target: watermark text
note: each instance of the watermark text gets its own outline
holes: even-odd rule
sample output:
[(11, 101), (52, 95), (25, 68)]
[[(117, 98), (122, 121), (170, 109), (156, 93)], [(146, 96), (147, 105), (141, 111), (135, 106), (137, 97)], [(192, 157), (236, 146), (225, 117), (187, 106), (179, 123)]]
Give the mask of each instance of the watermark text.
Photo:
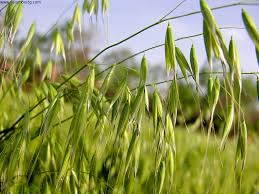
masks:
[[(25, 5), (36, 5), (41, 4), (41, 0), (24, 0), (20, 1), (16, 0), (18, 1), (13, 1), (13, 3), (21, 3)], [(0, 0), (0, 5), (5, 4), (11, 3), (9, 2), (11, 1), (4, 0)]]

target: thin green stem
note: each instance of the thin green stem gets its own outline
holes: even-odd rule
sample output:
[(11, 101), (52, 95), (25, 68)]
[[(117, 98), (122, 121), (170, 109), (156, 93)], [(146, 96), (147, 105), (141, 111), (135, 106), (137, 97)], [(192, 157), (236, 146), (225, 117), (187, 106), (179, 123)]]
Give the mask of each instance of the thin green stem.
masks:
[[(173, 81), (173, 79), (168, 79), (170, 80), (164, 80), (159, 82), (146, 84), (146, 87), (150, 87), (154, 85), (158, 85), (165, 84), (169, 82)], [(198, 74), (201, 76), (206, 75), (210, 75), (215, 74), (213, 75), (217, 74), (220, 75), (224, 73), (223, 71), (216, 71), (212, 72), (202, 72)], [(259, 72), (243, 72), (240, 74), (245, 75), (259, 75)], [(177, 80), (180, 80), (185, 78), (183, 75), (182, 77), (178, 77)], [(192, 77), (193, 75), (194, 74), (190, 74), (186, 77)], [(134, 87), (136, 88), (131, 89), (132, 91), (137, 89), (139, 87)]]
[(171, 14), (185, 2), (188, 0), (183, 0), (178, 4), (171, 10), (160, 19), (160, 20), (164, 20), (165, 18)]

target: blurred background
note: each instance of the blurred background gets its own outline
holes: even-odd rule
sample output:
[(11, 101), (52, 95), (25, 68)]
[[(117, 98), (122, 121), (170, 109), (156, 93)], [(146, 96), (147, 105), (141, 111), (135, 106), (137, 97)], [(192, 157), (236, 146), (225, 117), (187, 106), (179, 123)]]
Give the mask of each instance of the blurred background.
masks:
[[(163, 0), (159, 1), (155, 0), (132, 0), (126, 1), (114, 0), (110, 2), (110, 7), (106, 16), (102, 17), (101, 10), (97, 18), (94, 16), (90, 17), (86, 13), (84, 16), (84, 23), (83, 28), (87, 31), (91, 31), (91, 42), (87, 41), (91, 49), (90, 56), (106, 46), (118, 41), (128, 36), (163, 17), (167, 13), (177, 5), (181, 1)], [(31, 23), (35, 21), (37, 25), (37, 31), (42, 34), (47, 33), (54, 24), (62, 25), (67, 20), (71, 19), (74, 9), (74, 5), (78, 4), (82, 5), (83, 1), (79, 1), (65, 0), (67, 1), (57, 0), (53, 1), (49, 0), (41, 0), (41, 4), (31, 5), (25, 5), (23, 23), (19, 32), (21, 37), (25, 36)], [(242, 65), (245, 71), (259, 71), (256, 59), (253, 45), (245, 30), (233, 29), (228, 29), (223, 31), (227, 42), (233, 34), (240, 52)], [(164, 38), (167, 24), (166, 22), (153, 28), (115, 48), (109, 52), (117, 51), (123, 48), (128, 49), (132, 52), (136, 52), (164, 42)], [(196, 34), (202, 32), (202, 16), (200, 14), (176, 20), (171, 22), (176, 39), (185, 36)], [(220, 27), (244, 27), (242, 22), (241, 13), (242, 6), (238, 6), (215, 11), (213, 12)], [(189, 53), (190, 45), (193, 41), (197, 47), (197, 53), (202, 64), (206, 59), (202, 36), (196, 38), (184, 40), (177, 43), (177, 46), (181, 48), (187, 54)], [(179, 15), (193, 11), (199, 10), (199, 0), (186, 0), (179, 8), (175, 10), (171, 16)], [(164, 59), (163, 48), (147, 52), (146, 55), (149, 60), (152, 61), (152, 65), (163, 65)], [(243, 6), (249, 13), (259, 26), (259, 17), (258, 6)], [(220, 0), (216, 1), (208, 0), (208, 4), (212, 7), (219, 6), (239, 1), (228, 1)], [(139, 62), (140, 57), (136, 58)]]

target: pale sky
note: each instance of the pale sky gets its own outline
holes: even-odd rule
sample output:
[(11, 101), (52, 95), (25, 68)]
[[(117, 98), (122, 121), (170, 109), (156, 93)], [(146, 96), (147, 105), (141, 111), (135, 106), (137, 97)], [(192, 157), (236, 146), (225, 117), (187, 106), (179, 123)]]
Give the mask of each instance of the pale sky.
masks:
[[(96, 32), (97, 37), (94, 41), (95, 49), (100, 50), (106, 46), (127, 37), (137, 31), (161, 18), (166, 13), (175, 7), (181, 1), (169, 0), (110, 0), (110, 9), (107, 17), (103, 18), (99, 16), (97, 24), (92, 25), (88, 15), (85, 15), (84, 21), (86, 26), (93, 28)], [(29, 26), (34, 21), (36, 22), (38, 31), (45, 33), (59, 18), (61, 22), (72, 17), (73, 11), (73, 7), (61, 18), (58, 17), (74, 0), (42, 0), (41, 5), (25, 5), (23, 22), (21, 30), (21, 34), (26, 34)], [(234, 35), (240, 53), (243, 71), (259, 71), (259, 67), (256, 60), (255, 51), (254, 47), (245, 30), (223, 30), (226, 37), (226, 41), (229, 41), (230, 36)], [(147, 48), (164, 42), (167, 23), (159, 25), (124, 43), (119, 48), (128, 48), (133, 52), (137, 52)], [(202, 32), (202, 18), (200, 14), (187, 17), (181, 19), (170, 21), (176, 38)], [(241, 6), (214, 11), (214, 14), (220, 27), (232, 26), (239, 27), (243, 27), (241, 16)], [(203, 63), (206, 59), (205, 51), (202, 37), (184, 40), (176, 43), (181, 48), (189, 59), (189, 52), (192, 42), (195, 44), (200, 62)], [(193, 11), (199, 10), (199, 0), (187, 0), (184, 4), (175, 11), (171, 16), (179, 15)], [(145, 53), (151, 64), (155, 64), (159, 63), (164, 64), (164, 48), (151, 51)], [(249, 13), (259, 28), (259, 7), (243, 6)], [(211, 0), (207, 0), (208, 4), (212, 7), (238, 1)], [(78, 1), (81, 6), (83, 1)], [(141, 59), (141, 56), (136, 59)]]

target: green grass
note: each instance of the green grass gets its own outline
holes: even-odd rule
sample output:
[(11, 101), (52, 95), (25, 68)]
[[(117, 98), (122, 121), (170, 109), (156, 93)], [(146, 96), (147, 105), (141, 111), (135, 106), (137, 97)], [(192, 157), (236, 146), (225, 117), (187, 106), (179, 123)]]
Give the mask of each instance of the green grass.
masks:
[[(178, 130), (176, 134), (176, 139), (178, 151), (177, 154), (177, 165), (175, 177), (175, 189), (181, 193), (235, 193), (236, 180), (235, 179), (235, 156), (236, 144), (233, 140), (229, 140), (225, 149), (221, 154), (219, 151), (220, 138), (212, 138), (209, 144), (207, 155), (205, 155), (207, 145), (206, 142), (206, 137), (200, 134), (188, 133), (184, 130)], [(243, 174), (241, 193), (253, 193), (258, 192), (258, 183), (259, 177), (258, 172), (259, 168), (259, 164), (256, 157), (259, 152), (255, 143), (249, 142), (248, 146), (247, 161)]]
[[(71, 121), (64, 122), (49, 130), (46, 136), (42, 135), (37, 135), (41, 122), (44, 117), (40, 117), (30, 122), (29, 133), (31, 139), (27, 141), (25, 151), (23, 149), (25, 139), (23, 135), (25, 128), (17, 129), (13, 136), (1, 145), (1, 178), (3, 191), (18, 193), (16, 192), (59, 192), (72, 193), (76, 191), (91, 192), (137, 193), (157, 193), (158, 183), (155, 177), (157, 161), (156, 153), (157, 145), (157, 138), (154, 138), (154, 132), (151, 119), (146, 118), (141, 128), (140, 139), (135, 148), (126, 175), (125, 171), (127, 150), (130, 143), (133, 128), (129, 127), (118, 141), (114, 142), (116, 133), (110, 124), (106, 123), (103, 127), (95, 125), (98, 119), (94, 115), (91, 119), (82, 121), (83, 133), (74, 131), (78, 145), (73, 152), (66, 151), (67, 140)], [(236, 139), (229, 139), (223, 152), (219, 151), (221, 138), (211, 135), (206, 155), (207, 138), (202, 132), (189, 132), (184, 128), (176, 128), (175, 133), (177, 153), (173, 182), (171, 185), (168, 175), (166, 176), (162, 193), (225, 193), (234, 193), (238, 191), (242, 193), (255, 193), (259, 191), (259, 164), (257, 160), (259, 154), (258, 145), (258, 138), (249, 133), (247, 159), (241, 183), (241, 190), (238, 190), (237, 180), (235, 176), (235, 161)], [(20, 108), (23, 109), (25, 105), (33, 103), (32, 94), (26, 94), (21, 102), (8, 96), (2, 110), (7, 113), (9, 118), (16, 118)], [(66, 118), (73, 113), (70, 103), (65, 103), (63, 113), (55, 116), (53, 123), (58, 123), (62, 118)], [(66, 156), (69, 152), (72, 157), (67, 164)], [(32, 161), (38, 155), (35, 165)], [(33, 163), (36, 167), (32, 170)], [(18, 112), (13, 111), (14, 107)], [(20, 103), (24, 100), (24, 104)]]
[[(242, 73), (237, 49), (232, 38), (228, 47), (210, 9), (205, 0), (200, 0), (201, 10), (174, 17), (167, 14), (161, 19), (124, 39), (105, 48), (71, 74), (54, 83), (43, 80), (39, 85), (33, 84), (30, 92), (24, 92), (31, 74), (36, 69), (27, 61), (31, 53), (33, 32), (29, 32), (22, 54), (14, 55), (13, 69), (9, 70), (1, 76), (0, 101), (0, 193), (135, 193), (152, 193), (156, 194), (167, 193), (258, 193), (259, 166), (256, 160), (258, 155), (258, 137), (254, 136), (246, 126), (241, 100), (241, 74), (257, 74), (256, 72)], [(114, 95), (108, 95), (110, 84), (117, 74), (114, 70), (119, 64), (146, 51), (162, 46), (158, 45), (135, 54), (98, 73), (94, 61), (103, 53), (155, 26), (174, 19), (202, 13), (207, 30), (204, 35), (208, 61), (212, 61), (211, 51), (222, 65), (222, 79), (213, 75), (215, 73), (211, 67), (207, 94), (203, 95), (201, 90), (199, 64), (193, 45), (190, 54), (190, 66), (184, 56), (175, 51), (175, 41), (172, 30), (168, 24), (165, 46), (167, 76), (166, 80), (152, 84), (148, 83), (148, 61), (143, 57), (139, 73), (139, 86), (132, 90), (128, 84), (129, 74), (125, 75), (125, 80), (120, 82), (119, 87), (113, 90)], [(183, 78), (178, 76), (177, 58), (181, 60), (180, 68), (188, 84), (189, 77), (195, 81), (196, 91), (200, 97), (195, 99), (201, 118), (205, 115), (211, 118), (209, 126), (213, 126), (214, 115), (218, 115), (218, 107), (223, 114), (220, 120), (223, 137), (210, 136), (209, 142), (203, 129), (196, 132), (188, 132), (184, 125), (176, 126), (179, 111), (184, 112), (182, 98), (186, 93), (180, 95), (178, 81)], [(12, 42), (21, 21), (22, 5), (10, 3), (7, 7), (2, 35), (2, 42), (8, 44), (12, 53)], [(53, 31), (53, 47), (57, 56), (66, 57), (62, 31), (58, 28)], [(258, 32), (252, 18), (243, 10), (242, 15), (245, 27), (258, 49)], [(80, 25), (80, 6), (76, 6), (71, 25), (67, 26), (72, 40), (74, 23)], [(166, 98), (158, 92), (156, 85), (168, 82), (172, 82)], [(74, 77), (87, 68), (87, 75), (84, 82)], [(41, 65), (40, 52), (36, 52), (32, 65)], [(52, 63), (48, 63), (44, 70), (47, 75), (51, 73)], [(97, 14), (97, 0), (88, 7)], [(213, 9), (220, 9), (243, 4), (234, 3)], [(103, 1), (103, 11), (108, 10), (108, 1)], [(243, 161), (247, 161), (243, 171), (239, 170)], [(224, 103), (219, 96), (224, 92)], [(99, 76), (108, 71), (104, 79)], [(64, 61), (64, 73), (66, 73), (66, 61)], [(202, 95), (208, 103), (202, 103)], [(173, 72), (173, 80), (168, 78)], [(52, 61), (52, 54), (47, 60)], [(101, 81), (101, 86), (95, 84)], [(187, 77), (186, 70), (190, 73)], [(193, 108), (192, 104), (187, 105)]]

